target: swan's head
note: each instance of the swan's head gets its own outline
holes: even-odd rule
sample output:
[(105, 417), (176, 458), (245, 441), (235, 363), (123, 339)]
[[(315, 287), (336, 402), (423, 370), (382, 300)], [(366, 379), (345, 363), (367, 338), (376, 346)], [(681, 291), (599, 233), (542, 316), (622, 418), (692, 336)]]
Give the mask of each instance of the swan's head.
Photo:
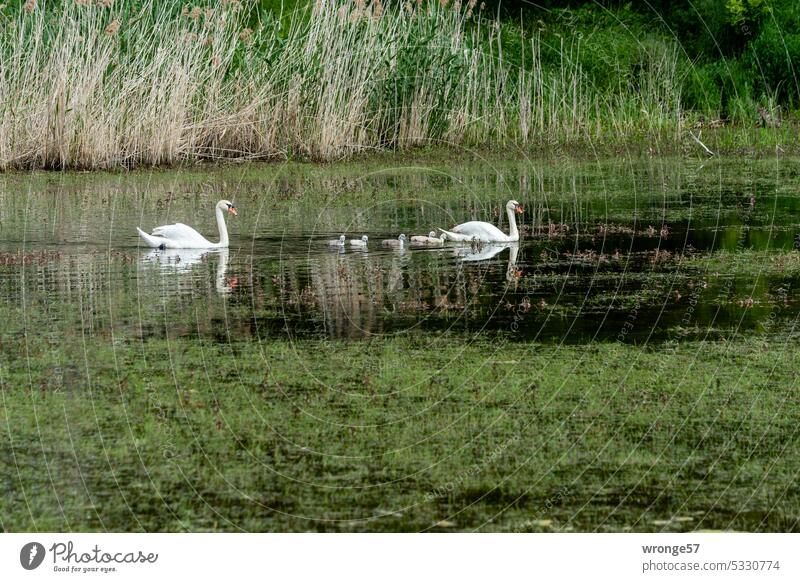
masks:
[(340, 244), (342, 245), (346, 244), (345, 243), (346, 238), (344, 234), (342, 234), (341, 236), (340, 234), (339, 240), (338, 238)]
[(227, 211), (235, 216), (238, 216), (238, 213), (233, 203), (227, 200), (221, 200), (216, 206), (220, 208)]
[(363, 235), (361, 238), (361, 241), (365, 244), (367, 244), (368, 240), (368, 236), (367, 235)]
[(520, 203), (515, 200), (511, 200), (507, 203), (506, 208), (510, 211), (515, 212), (518, 214), (522, 214), (524, 211), (523, 207)]
[(399, 241), (404, 243), (406, 240), (406, 235), (404, 234), (400, 234), (398, 238)]
[(429, 232), (429, 238), (436, 238), (436, 232), (432, 230), (432, 231)]

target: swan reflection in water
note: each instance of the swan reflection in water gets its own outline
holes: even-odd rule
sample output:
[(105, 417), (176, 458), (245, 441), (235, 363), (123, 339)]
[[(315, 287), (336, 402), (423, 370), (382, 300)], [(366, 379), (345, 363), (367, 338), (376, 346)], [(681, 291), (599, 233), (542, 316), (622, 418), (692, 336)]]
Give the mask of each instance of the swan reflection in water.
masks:
[[(163, 250), (153, 249), (142, 256), (142, 264), (157, 268), (164, 275), (174, 274), (178, 275), (188, 275), (194, 272), (195, 268), (216, 257), (217, 265), (215, 280), (215, 288), (217, 292), (224, 295), (232, 292), (238, 284), (236, 278), (227, 278), (227, 269), (229, 257), (229, 248), (219, 249), (167, 249)], [(191, 290), (194, 286), (192, 277), (178, 279), (179, 288)]]
[(516, 241), (509, 243), (482, 243), (478, 245), (460, 246), (454, 248), (454, 254), (461, 262), (474, 262), (485, 261), (493, 258), (506, 249), (509, 249), (509, 254), (506, 273), (506, 280), (510, 282), (514, 282), (519, 279), (520, 273), (516, 270), (516, 265), (519, 249), (519, 245)]

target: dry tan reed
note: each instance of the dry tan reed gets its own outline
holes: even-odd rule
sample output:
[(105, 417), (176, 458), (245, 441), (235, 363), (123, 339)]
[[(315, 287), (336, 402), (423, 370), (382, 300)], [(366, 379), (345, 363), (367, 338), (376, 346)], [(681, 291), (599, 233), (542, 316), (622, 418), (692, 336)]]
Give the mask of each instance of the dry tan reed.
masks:
[(290, 156), (332, 161), (360, 151), (437, 144), (545, 143), (623, 133), (677, 131), (681, 125), (677, 50), (657, 45), (642, 47), (643, 76), (634, 90), (624, 84), (613, 94), (596, 92), (579, 65), (580, 43), (562, 43), (558, 67), (543, 67), (539, 39), (528, 39), (522, 68), (511, 66), (504, 58), (498, 23), (471, 16), (477, 3), (412, 2), (391, 9), (376, 1), (317, 0), (307, 18), (294, 18), (287, 30), (266, 17), (254, 28), (241, 2), (178, 6), (147, 0), (135, 14), (125, 3), (64, 1), (49, 9), (30, 0), (4, 19), (0, 28), (0, 168), (111, 168), (168, 164), (201, 159), (284, 159)]

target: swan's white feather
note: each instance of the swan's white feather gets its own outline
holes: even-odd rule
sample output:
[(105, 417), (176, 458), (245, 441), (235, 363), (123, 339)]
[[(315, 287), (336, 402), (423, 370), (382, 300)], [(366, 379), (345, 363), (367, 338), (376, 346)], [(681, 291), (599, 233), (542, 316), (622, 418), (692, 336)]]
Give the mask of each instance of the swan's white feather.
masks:
[(458, 233), (451, 231), (449, 231), (439, 228), (440, 232), (445, 235), (446, 240), (454, 242), (470, 242), (473, 237), (468, 235)]
[(450, 230), (454, 233), (468, 236), (469, 238), (476, 237), (480, 240), (490, 242), (505, 242), (510, 240), (510, 237), (491, 223), (479, 221), (471, 221), (455, 226)]
[(227, 228), (223, 214), (224, 209), (236, 215), (234, 204), (226, 200), (220, 200), (215, 207), (215, 211), (220, 240), (217, 244), (209, 241), (193, 228), (183, 223), (178, 223), (159, 226), (153, 229), (151, 234), (147, 234), (139, 228), (136, 229), (139, 235), (149, 247), (168, 249), (199, 249), (226, 248), (229, 243)]
[(141, 238), (144, 240), (147, 245), (153, 248), (158, 248), (164, 243), (163, 239), (153, 236), (143, 231), (137, 227), (136, 229)]
[(491, 223), (480, 221), (471, 221), (455, 226), (449, 230), (439, 229), (449, 241), (464, 242), (470, 241), (474, 239), (484, 242), (515, 242), (519, 240), (519, 235), (516, 223), (515, 213), (522, 213), (522, 207), (516, 200), (509, 200), (506, 206), (506, 213), (508, 214), (510, 231), (508, 235)]
[(175, 223), (175, 224), (159, 226), (153, 229), (152, 235), (167, 240), (166, 248), (208, 248), (214, 245), (193, 228), (183, 223)]

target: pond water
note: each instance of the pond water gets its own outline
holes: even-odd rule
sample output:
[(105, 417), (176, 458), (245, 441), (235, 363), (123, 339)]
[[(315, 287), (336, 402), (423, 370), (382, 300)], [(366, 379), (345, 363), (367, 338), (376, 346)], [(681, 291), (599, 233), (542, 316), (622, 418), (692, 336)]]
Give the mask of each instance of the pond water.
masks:
[[(334, 166), (272, 165), (107, 174), (7, 174), (0, 178), (0, 467), (0, 530), (308, 531), (471, 529), (510, 531), (739, 529), (770, 532), (797, 530), (797, 393), (793, 381), (800, 282), (800, 254), (794, 247), (800, 207), (800, 160), (632, 160), (598, 162), (480, 161), (386, 167), (378, 162)], [(507, 228), (503, 207), (510, 198), (523, 203), (522, 240), (516, 245), (383, 248), (379, 241), (480, 218)], [(134, 229), (184, 221), (215, 240), (214, 204), (223, 197), (235, 201), (240, 216), (229, 217), (231, 248), (217, 251), (160, 251), (143, 247)], [(365, 251), (328, 246), (339, 234), (372, 241)]]
[[(676, 160), (621, 160), (575, 164), (551, 162), (456, 163), (434, 166), (383, 167), (371, 165), (330, 168), (293, 165), (118, 174), (35, 174), (0, 176), (0, 298), (10, 310), (6, 333), (20, 332), (24, 320), (51, 333), (78, 327), (137, 338), (187, 336), (218, 338), (319, 337), (357, 339), (404, 333), (502, 334), (511, 339), (574, 343), (595, 340), (638, 342), (762, 331), (765, 322), (776, 327), (796, 318), (799, 270), (792, 260), (800, 206), (800, 163), (796, 160), (710, 161)], [(503, 206), (512, 197), (524, 204), (519, 245), (411, 247), (401, 251), (381, 247), (380, 241), (404, 233), (409, 236), (473, 219), (487, 220), (507, 229)], [(234, 199), (240, 216), (229, 217), (232, 245), (227, 251), (156, 251), (143, 247), (134, 230), (178, 221), (190, 224), (215, 241), (214, 203), (221, 198)], [(367, 233), (371, 241), (367, 251), (331, 249), (326, 242), (342, 233), (353, 239)]]

